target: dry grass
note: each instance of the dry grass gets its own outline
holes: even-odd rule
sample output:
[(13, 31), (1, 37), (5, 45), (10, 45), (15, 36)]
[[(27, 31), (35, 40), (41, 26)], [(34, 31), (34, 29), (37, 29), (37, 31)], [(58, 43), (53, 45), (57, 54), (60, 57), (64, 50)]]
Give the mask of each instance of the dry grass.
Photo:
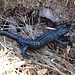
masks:
[[(71, 50), (70, 46), (66, 46), (68, 47), (64, 49), (60, 49), (64, 52), (60, 54), (59, 53), (60, 51), (58, 47), (56, 50), (53, 44), (49, 44), (50, 49), (49, 47), (48, 49), (48, 46), (45, 47), (36, 51), (30, 50), (27, 51), (33, 56), (29, 59), (23, 58), (22, 54), (21, 53), (21, 49), (18, 44), (14, 41), (6, 37), (2, 36), (0, 36), (0, 67), (1, 71), (0, 69), (0, 75), (4, 74), (5, 75), (25, 75), (29, 74), (30, 75), (34, 74), (35, 75), (59, 75), (57, 74), (62, 75), (75, 75), (75, 65), (70, 62), (69, 60), (73, 61), (73, 63), (75, 63), (75, 59), (72, 58), (68, 56), (68, 55)], [(21, 30), (19, 34), (18, 32), (17, 34), (22, 36), (26, 38), (33, 38), (33, 39), (37, 37), (38, 37), (38, 33), (40, 35), (43, 33), (44, 29), (43, 29), (44, 27), (41, 23), (39, 26), (39, 23), (34, 25), (27, 24), (26, 22), (27, 12), (28, 12), (32, 9), (37, 9), (41, 10), (42, 6), (50, 8), (50, 5), (53, 10), (54, 14), (56, 17), (60, 16), (61, 13), (63, 17), (61, 20), (61, 22), (65, 20), (70, 21), (71, 21), (71, 20), (74, 15), (74, 9), (75, 11), (74, 7), (73, 9), (75, 1), (73, 0), (50, 0), (49, 2), (46, 0), (45, 1), (41, 0), (40, 1), (36, 0), (28, 0), (24, 1), (20, 0), (1, 0), (0, 4), (1, 4), (0, 10), (2, 11), (1, 15), (0, 14), (0, 18), (1, 22), (3, 19), (5, 23), (4, 24), (0, 24), (0, 28), (4, 29), (6, 28), (2, 28), (2, 25), (6, 25), (6, 22), (12, 23), (15, 27), (20, 29)], [(16, 5), (17, 6), (18, 6), (19, 13), (17, 15), (17, 12), (15, 11), (16, 16), (14, 15), (14, 21), (10, 20), (9, 16), (10, 14), (11, 13), (6, 10), (13, 8), (12, 9), (12, 14), (13, 12), (13, 11)], [(24, 12), (23, 7), (27, 8), (27, 10), (25, 10)], [(20, 21), (24, 22), (21, 24), (18, 22)], [(73, 27), (75, 23), (74, 24), (72, 20), (72, 23)], [(53, 9), (56, 9), (57, 6), (58, 11)], [(75, 34), (73, 35), (71, 35), (73, 36), (71, 37), (75, 36)], [(2, 14), (4, 12), (6, 13)], [(44, 73), (41, 72), (45, 71), (44, 72)], [(46, 24), (45, 27), (47, 26)], [(28, 33), (29, 35), (26, 34)], [(73, 39), (75, 41), (73, 38), (70, 39)], [(23, 16), (24, 15), (26, 16)], [(29, 20), (28, 21), (29, 23)]]

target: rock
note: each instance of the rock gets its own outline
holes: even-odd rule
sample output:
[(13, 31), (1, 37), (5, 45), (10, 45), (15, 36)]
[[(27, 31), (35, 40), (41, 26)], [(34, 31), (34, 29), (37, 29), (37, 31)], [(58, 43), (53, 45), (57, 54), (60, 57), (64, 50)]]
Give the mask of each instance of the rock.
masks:
[(51, 9), (49, 8), (44, 7), (40, 10), (39, 14), (42, 18), (43, 17), (50, 19), (54, 22), (59, 22), (61, 20), (57, 17), (55, 17)]

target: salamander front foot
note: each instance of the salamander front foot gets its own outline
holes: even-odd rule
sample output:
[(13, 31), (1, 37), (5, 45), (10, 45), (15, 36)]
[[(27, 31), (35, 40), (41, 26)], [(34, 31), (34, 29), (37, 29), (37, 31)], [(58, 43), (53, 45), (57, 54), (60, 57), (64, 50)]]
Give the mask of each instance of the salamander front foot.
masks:
[(32, 56), (27, 52), (26, 51), (28, 47), (27, 44), (24, 48), (23, 46), (22, 53), (24, 58), (30, 58)]
[(27, 52), (26, 51), (23, 55), (24, 58), (28, 58), (28, 59), (32, 56)]

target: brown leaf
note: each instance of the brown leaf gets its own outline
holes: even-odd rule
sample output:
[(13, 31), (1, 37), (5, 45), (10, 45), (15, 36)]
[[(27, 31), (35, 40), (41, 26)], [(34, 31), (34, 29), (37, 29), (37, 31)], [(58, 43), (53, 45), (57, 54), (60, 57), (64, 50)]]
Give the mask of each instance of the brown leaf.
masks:
[(27, 68), (26, 70), (25, 68), (25, 73), (28, 75), (37, 75), (37, 72), (32, 68)]
[(66, 58), (70, 51), (71, 47), (72, 46), (68, 46), (67, 45), (66, 50), (62, 56), (64, 58)]
[(47, 71), (47, 69), (40, 69), (42, 70), (38, 70), (37, 73), (38, 75), (42, 75), (46, 73)]
[(63, 58), (67, 58), (65, 57), (67, 56), (65, 52), (62, 56)]
[(70, 52), (71, 46), (67, 46), (66, 50), (68, 51), (66, 53), (68, 54)]

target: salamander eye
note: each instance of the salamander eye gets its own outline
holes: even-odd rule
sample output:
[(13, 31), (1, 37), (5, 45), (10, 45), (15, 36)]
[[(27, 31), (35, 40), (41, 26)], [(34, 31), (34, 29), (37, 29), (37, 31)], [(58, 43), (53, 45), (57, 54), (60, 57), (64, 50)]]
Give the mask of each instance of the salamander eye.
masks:
[(57, 36), (59, 36), (58, 33)]

